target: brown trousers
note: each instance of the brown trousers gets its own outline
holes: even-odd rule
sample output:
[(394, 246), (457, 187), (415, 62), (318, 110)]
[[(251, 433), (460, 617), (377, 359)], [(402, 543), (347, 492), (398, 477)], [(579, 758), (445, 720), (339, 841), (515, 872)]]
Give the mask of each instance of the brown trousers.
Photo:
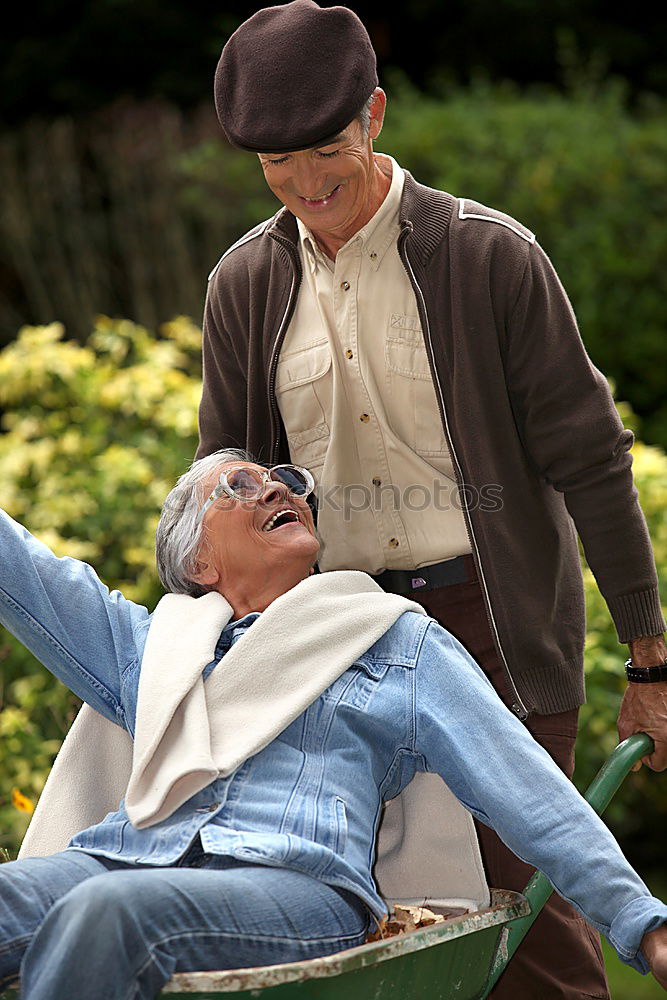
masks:
[[(610, 998), (598, 935), (571, 907), (554, 892), (491, 994), (494, 1000), (582, 1000), (586, 998)], [(474, 572), (472, 557), (468, 557), (473, 579), (468, 582), (414, 594), (414, 598), (442, 625), (462, 643), (484, 670), (505, 703), (509, 704), (504, 673), (493, 642), (480, 587)], [(571, 779), (574, 769), (574, 747), (577, 731), (578, 709), (550, 715), (531, 714), (526, 722), (527, 728)], [(478, 836), (489, 884), (494, 887), (522, 891), (534, 870), (515, 857), (491, 829), (477, 822)], [(517, 608), (517, 627), (520, 627), (520, 608)]]

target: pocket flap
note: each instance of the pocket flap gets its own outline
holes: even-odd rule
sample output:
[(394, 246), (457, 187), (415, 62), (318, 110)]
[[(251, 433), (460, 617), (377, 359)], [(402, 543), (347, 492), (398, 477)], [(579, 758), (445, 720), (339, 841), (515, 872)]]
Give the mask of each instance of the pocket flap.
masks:
[(331, 353), (328, 341), (319, 340), (306, 345), (297, 351), (280, 355), (276, 373), (276, 387), (279, 392), (287, 390), (315, 380), (323, 376), (331, 368)]

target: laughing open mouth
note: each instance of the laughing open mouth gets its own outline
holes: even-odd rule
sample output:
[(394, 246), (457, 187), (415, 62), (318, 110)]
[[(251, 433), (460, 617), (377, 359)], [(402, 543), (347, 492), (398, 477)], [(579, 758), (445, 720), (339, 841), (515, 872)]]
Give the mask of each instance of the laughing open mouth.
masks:
[(265, 523), (262, 528), (263, 531), (267, 532), (287, 524), (292, 523), (299, 522), (299, 517), (296, 511), (289, 508), (285, 508), (274, 513)]

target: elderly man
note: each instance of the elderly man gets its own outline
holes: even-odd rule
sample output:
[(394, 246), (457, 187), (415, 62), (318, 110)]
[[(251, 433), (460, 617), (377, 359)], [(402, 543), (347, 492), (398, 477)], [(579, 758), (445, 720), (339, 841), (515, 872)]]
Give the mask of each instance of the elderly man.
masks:
[[(321, 570), (366, 570), (389, 592), (413, 595), (478, 661), (507, 705), (569, 776), (573, 769), (578, 710), (583, 701), (584, 600), (575, 528), (622, 641), (630, 643), (629, 682), (618, 723), (621, 739), (641, 729), (653, 735), (656, 751), (647, 763), (658, 771), (667, 765), (667, 653), (653, 555), (631, 475), (631, 433), (622, 427), (606, 382), (586, 356), (567, 297), (534, 235), (519, 222), (473, 201), (422, 187), (390, 157), (372, 151), (386, 111), (369, 36), (352, 10), (298, 0), (258, 11), (229, 38), (215, 74), (215, 102), (221, 124), (231, 144), (256, 153), (268, 184), (284, 208), (228, 249), (210, 277), (204, 320), (204, 390), (201, 404), (199, 457), (221, 447), (242, 446), (272, 462), (290, 460), (311, 467), (317, 486)], [(494, 996), (508, 999), (608, 997), (599, 944), (567, 904), (553, 897)], [(480, 827), (485, 864), (492, 882), (519, 889), (529, 872), (491, 833)]]
[(605, 931), (623, 959), (667, 986), (667, 906), (649, 894), (608, 831), (550, 758), (499, 700), (485, 677), (460, 644), (414, 603), (384, 592), (363, 573), (311, 574), (319, 547), (307, 499), (314, 482), (306, 470), (288, 465), (267, 470), (236, 454), (222, 452), (195, 463), (168, 496), (157, 531), (157, 562), (168, 593), (151, 617), (146, 609), (105, 588), (89, 565), (56, 556), (3, 513), (0, 518), (0, 618), (49, 668), (100, 713), (129, 732), (135, 741), (133, 768), (124, 802), (100, 822), (74, 836), (66, 850), (46, 858), (28, 858), (0, 866), (0, 988), (20, 973), (25, 1000), (90, 1000), (104, 983), (104, 1000), (151, 999), (175, 971), (271, 964), (331, 953), (363, 942), (371, 916), (380, 919), (387, 910), (370, 874), (381, 799), (396, 795), (419, 770), (441, 774), (457, 797), (484, 823), (493, 824), (512, 850), (543, 870), (594, 926)]

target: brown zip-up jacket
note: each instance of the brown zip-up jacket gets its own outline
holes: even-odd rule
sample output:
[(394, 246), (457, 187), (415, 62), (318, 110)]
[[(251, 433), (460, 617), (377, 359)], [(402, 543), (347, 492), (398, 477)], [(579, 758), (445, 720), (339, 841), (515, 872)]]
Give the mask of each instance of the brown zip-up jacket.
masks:
[[(401, 208), (400, 256), (413, 286), (448, 444), (464, 497), (478, 498), (483, 486), (493, 484), (502, 503), (470, 502), (464, 514), (495, 640), (508, 677), (516, 714), (561, 712), (582, 703), (585, 611), (576, 532), (610, 611), (621, 642), (664, 631), (653, 553), (631, 473), (632, 434), (620, 422), (607, 382), (586, 355), (569, 301), (550, 263), (530, 232), (502, 212), (419, 185), (407, 171)], [(200, 457), (220, 448), (244, 447), (259, 460), (273, 463), (291, 460), (275, 394), (276, 363), (302, 280), (295, 218), (284, 208), (228, 249), (210, 276), (204, 321), (204, 385), (200, 411)]]

